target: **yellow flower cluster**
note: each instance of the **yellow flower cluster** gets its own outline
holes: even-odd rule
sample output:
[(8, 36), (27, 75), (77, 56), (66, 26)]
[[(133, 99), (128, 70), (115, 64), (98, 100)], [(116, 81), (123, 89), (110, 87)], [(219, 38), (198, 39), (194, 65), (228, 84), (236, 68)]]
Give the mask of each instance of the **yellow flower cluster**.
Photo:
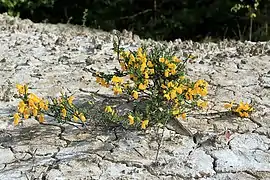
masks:
[(249, 115), (253, 110), (254, 112), (254, 109), (250, 104), (242, 102), (242, 100), (239, 104), (235, 104), (234, 101), (232, 101), (229, 103), (224, 104), (224, 106), (226, 109), (230, 109), (233, 112), (238, 113), (239, 116), (243, 118), (245, 118), (249, 117)]
[[(98, 76), (96, 81), (100, 84), (106, 87), (111, 86), (115, 95), (119, 94), (126, 93), (136, 100), (139, 99), (141, 94), (145, 94), (151, 98), (161, 97), (162, 101), (165, 101), (172, 109), (171, 114), (176, 117), (186, 118), (185, 108), (183, 108), (188, 100), (191, 104), (195, 100), (195, 106), (203, 108), (207, 108), (207, 102), (200, 99), (207, 95), (208, 83), (203, 80), (199, 80), (194, 83), (191, 82), (185, 78), (182, 67), (184, 62), (173, 55), (169, 54), (158, 53), (148, 54), (146, 50), (142, 48), (138, 48), (136, 52), (126, 51), (120, 51), (120, 57), (119, 62), (124, 75), (129, 75), (130, 81), (125, 82), (123, 78), (115, 75), (109, 81), (105, 80), (105, 76)], [(129, 124), (132, 125), (137, 118), (130, 115), (128, 116)], [(148, 120), (141, 121), (141, 128), (145, 128), (148, 124)], [(113, 112), (108, 107), (104, 110), (107, 112)]]
[[(70, 112), (73, 112), (72, 108), (74, 107), (73, 103), (74, 97), (72, 96), (66, 98), (66, 100), (63, 98), (54, 99), (53, 102), (55, 104), (51, 105), (49, 104), (48, 100), (45, 100), (32, 93), (28, 93), (28, 87), (27, 85), (23, 85), (17, 84), (16, 86), (19, 96), (21, 100), (18, 105), (18, 112), (14, 114), (14, 125), (20, 124), (19, 123), (21, 119), (21, 118), (28, 119), (32, 117), (33, 117), (42, 123), (45, 119), (45, 114), (48, 113), (50, 105), (51, 106), (55, 106), (60, 107), (60, 114), (63, 120), (67, 117)], [(76, 110), (73, 114), (73, 120), (77, 122), (79, 118), (82, 122), (86, 121), (86, 119), (83, 113), (80, 113)], [(67, 110), (67, 106), (71, 107)], [(67, 104), (65, 105), (64, 100)], [(56, 109), (58, 108), (53, 108)]]
[[(130, 114), (128, 117), (129, 121), (129, 125), (134, 125), (135, 121), (135, 119), (138, 119), (140, 122), (140, 119), (136, 117), (134, 117)], [(146, 129), (147, 125), (148, 127), (149, 120), (145, 119), (146, 120), (142, 120), (141, 123), (141, 129)]]
[[(74, 96), (71, 96), (67, 97), (59, 97), (58, 99), (54, 99), (54, 106), (60, 107), (60, 114), (62, 119), (63, 119), (67, 118), (71, 120), (71, 118), (76, 122), (80, 119), (83, 123), (84, 121), (85, 123), (86, 119), (85, 115), (81, 112), (77, 111), (79, 110), (74, 109), (73, 100), (75, 99)], [(65, 105), (65, 100), (68, 103), (66, 104)], [(71, 114), (71, 116), (68, 116), (68, 114)]]
[(21, 97), (25, 97), (20, 101), (18, 105), (18, 112), (14, 114), (14, 125), (17, 125), (20, 121), (21, 117), (24, 117), (22, 118), (27, 119), (33, 116), (41, 122), (44, 122), (44, 113), (41, 112), (43, 111), (47, 111), (48, 109), (48, 101), (46, 101), (40, 98), (36, 95), (32, 93), (29, 94), (27, 85), (23, 85), (17, 84), (16, 86), (19, 94)]

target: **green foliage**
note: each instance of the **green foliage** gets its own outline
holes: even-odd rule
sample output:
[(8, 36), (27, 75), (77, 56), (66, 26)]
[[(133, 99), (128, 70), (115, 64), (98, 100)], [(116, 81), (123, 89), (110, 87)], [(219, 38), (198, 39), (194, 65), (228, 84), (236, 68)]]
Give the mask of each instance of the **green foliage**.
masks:
[(2, 6), (7, 9), (8, 14), (12, 16), (20, 16), (20, 11), (22, 11), (24, 9), (28, 9), (32, 12), (38, 8), (38, 7), (43, 6), (52, 7), (54, 3), (55, 0), (39, 0), (35, 2), (31, 0), (2, 0), (0, 1)]
[(247, 1), (240, 1), (233, 0), (223, 1), (219, 0), (215, 1), (207, 0), (186, 0), (182, 1), (176, 0), (148, 0), (144, 1), (134, 0), (96, 0), (92, 1), (88, 0), (77, 1), (63, 0), (40, 0), (36, 1), (26, 0), (0, 0), (0, 11), (5, 11), (14, 16), (19, 15), (23, 18), (28, 18), (36, 22), (47, 20), (52, 23), (66, 23), (79, 24), (93, 28), (100, 28), (108, 31), (115, 29), (121, 30), (126, 29), (132, 31), (143, 38), (151, 38), (161, 40), (172, 40), (176, 38), (198, 40), (202, 40), (206, 37), (212, 37), (213, 39), (234, 38), (239, 38), (239, 33), (235, 33), (246, 26), (251, 24), (250, 19), (252, 19), (252, 27), (249, 34), (242, 33), (243, 39), (248, 39), (251, 32), (253, 40), (265, 40), (268, 36), (268, 24), (270, 20), (269, 13), (270, 2), (256, 0), (254, 4), (246, 4)]

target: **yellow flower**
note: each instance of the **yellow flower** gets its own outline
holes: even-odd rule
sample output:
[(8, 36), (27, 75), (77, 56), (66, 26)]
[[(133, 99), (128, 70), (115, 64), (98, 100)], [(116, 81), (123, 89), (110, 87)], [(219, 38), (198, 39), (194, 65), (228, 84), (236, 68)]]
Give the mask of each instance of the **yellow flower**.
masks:
[(167, 89), (167, 85), (166, 87), (163, 83), (161, 86), (163, 89)]
[(73, 115), (73, 118), (75, 122), (77, 122), (79, 118), (75, 115)]
[(38, 117), (39, 122), (42, 123), (44, 122), (45, 118), (44, 119), (44, 114), (40, 114)]
[(242, 110), (247, 111), (251, 108), (250, 107), (248, 103), (246, 103), (240, 102), (239, 106)]
[(25, 101), (20, 101), (18, 107), (18, 112), (22, 114), (23, 113), (26, 106), (28, 106), (23, 102)]
[(68, 103), (71, 107), (74, 99), (75, 99), (74, 96), (70, 96), (67, 100), (68, 100)]
[(105, 80), (105, 79), (98, 77), (96, 77), (96, 82), (100, 84), (101, 86), (106, 87), (107, 87), (108, 89), (109, 85)]
[(175, 56), (174, 57), (173, 55), (172, 60), (177, 63), (181, 62), (182, 61)]
[(79, 117), (83, 123), (84, 121), (85, 123), (86, 119), (83, 113), (80, 113)]
[(186, 113), (182, 113), (182, 115), (181, 115), (183, 120), (187, 119), (186, 118)]
[(64, 107), (61, 111), (63, 117), (66, 117), (67, 115), (67, 111)]
[(202, 88), (204, 89), (201, 89), (200, 94), (202, 96), (206, 96), (208, 94), (208, 90), (206, 88)]
[(174, 63), (170, 63), (166, 66), (168, 66), (168, 68), (172, 69), (176, 69), (176, 65)]
[(165, 77), (169, 77), (169, 71), (167, 70), (165, 70), (164, 75)]
[(170, 100), (170, 95), (168, 94), (164, 94), (164, 97), (168, 100)]
[(146, 63), (142, 63), (141, 66), (140, 71), (143, 72), (144, 72), (145, 68), (147, 67)]
[(159, 58), (159, 62), (164, 63), (165, 62), (165, 58), (161, 57), (163, 58)]
[(13, 117), (14, 117), (14, 124), (15, 126), (18, 125), (18, 124), (20, 120), (20, 118), (19, 113), (15, 113)]
[(245, 118), (249, 117), (249, 114), (247, 112), (239, 112), (240, 117), (247, 117)]
[(148, 73), (146, 72), (145, 71), (144, 76), (147, 80), (149, 77)]
[(38, 96), (32, 93), (30, 93), (28, 97), (30, 99), (34, 101), (34, 103), (39, 103), (41, 100)]
[(174, 75), (178, 72), (174, 69), (173, 69), (169, 72), (173, 75)]
[(182, 94), (183, 91), (181, 87), (180, 86), (174, 89), (176, 90), (178, 94)]
[(28, 119), (30, 116), (30, 110), (26, 107), (24, 110), (23, 114), (24, 118), (24, 119)]
[(23, 85), (17, 84), (16, 87), (19, 93), (19, 94), (24, 95), (22, 94), (27, 94), (28, 92), (28, 86), (27, 85)]
[(129, 57), (129, 64), (130, 64), (135, 61), (135, 58), (133, 54), (132, 53)]
[(134, 117), (131, 115), (128, 116), (129, 121), (129, 125), (133, 125), (134, 123)]
[(140, 83), (138, 88), (141, 90), (145, 90), (147, 87), (147, 86), (141, 83)]
[(39, 102), (39, 107), (43, 110), (47, 111), (48, 109), (48, 101), (44, 102), (43, 100)]
[(149, 69), (149, 73), (152, 74), (154, 74), (155, 70), (154, 72), (154, 69)]
[(147, 124), (148, 126), (149, 120), (143, 120), (141, 126), (142, 129), (146, 129)]
[(33, 109), (32, 112), (33, 112), (33, 116), (36, 117), (38, 114), (38, 110), (37, 109)]
[(177, 97), (176, 90), (172, 90), (171, 92), (170, 90), (170, 95), (171, 99), (175, 99)]
[(174, 115), (178, 115), (180, 112), (180, 110), (178, 109), (176, 109), (172, 111), (173, 116)]
[(152, 62), (150, 61), (148, 61), (147, 64), (148, 67), (151, 68), (154, 66)]
[(227, 109), (231, 109), (234, 103), (234, 101), (232, 101), (229, 103), (224, 104), (224, 107)]
[(36, 107), (34, 100), (33, 102), (33, 99), (29, 99), (28, 102), (29, 107), (30, 107), (34, 109), (38, 109), (37, 105)]
[(208, 102), (206, 101), (199, 100), (198, 102), (197, 100), (197, 106), (202, 108), (206, 108), (208, 106)]
[(193, 92), (191, 88), (189, 88), (185, 95), (186, 99), (189, 100), (193, 100)]
[(113, 89), (115, 95), (119, 94), (123, 94), (121, 93), (123, 92), (121, 87), (117, 86), (114, 86)]
[(134, 99), (138, 99), (138, 95), (139, 96), (137, 91), (134, 90), (132, 94), (132, 95)]
[(111, 113), (113, 116), (114, 112), (114, 111), (111, 106), (106, 106), (105, 108), (105, 112)]
[(171, 87), (174, 87), (174, 85), (172, 81), (171, 81), (166, 85), (170, 88)]
[(119, 77), (115, 76), (113, 76), (112, 81), (114, 84), (121, 83), (123, 83), (123, 79)]

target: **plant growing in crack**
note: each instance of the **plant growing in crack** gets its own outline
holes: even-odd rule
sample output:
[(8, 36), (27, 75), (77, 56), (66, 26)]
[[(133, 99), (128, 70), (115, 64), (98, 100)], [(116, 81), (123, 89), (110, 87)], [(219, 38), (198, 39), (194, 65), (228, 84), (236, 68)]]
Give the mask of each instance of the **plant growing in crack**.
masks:
[[(41, 123), (44, 123), (46, 115), (53, 117), (58, 123), (79, 124), (86, 127), (90, 121), (99, 124), (103, 124), (108, 127), (121, 127), (133, 130), (140, 130), (145, 131), (150, 127), (156, 128), (157, 137), (157, 150), (155, 159), (157, 163), (163, 141), (165, 128), (170, 121), (175, 121), (179, 122), (179, 119), (186, 120), (188, 113), (196, 109), (203, 109), (207, 107), (208, 103), (205, 99), (208, 93), (208, 84), (205, 80), (201, 79), (193, 81), (185, 75), (185, 67), (187, 62), (195, 57), (189, 55), (182, 60), (175, 56), (175, 52), (163, 45), (153, 45), (148, 46), (144, 45), (135, 51), (128, 50), (126, 51), (120, 47), (120, 34), (114, 42), (114, 50), (117, 54), (117, 59), (119, 63), (119, 67), (115, 67), (114, 71), (109, 73), (99, 72), (93, 69), (92, 73), (96, 78), (96, 82), (103, 86), (112, 90), (115, 96), (115, 98), (102, 95), (95, 92), (90, 93), (93, 97), (102, 96), (106, 100), (101, 102), (89, 100), (87, 108), (81, 108), (73, 104), (74, 96), (69, 96), (62, 93), (60, 97), (45, 100), (32, 93), (28, 93), (28, 85), (17, 84), (18, 96), (21, 100), (18, 105), (18, 112), (14, 114), (14, 125), (24, 122), (20, 119), (27, 119), (33, 117)], [(241, 117), (246, 117), (254, 110), (249, 104), (241, 102), (237, 107), (232, 103), (225, 106)], [(127, 105), (128, 110), (123, 111), (122, 104)], [(119, 98), (119, 102), (115, 101)]]

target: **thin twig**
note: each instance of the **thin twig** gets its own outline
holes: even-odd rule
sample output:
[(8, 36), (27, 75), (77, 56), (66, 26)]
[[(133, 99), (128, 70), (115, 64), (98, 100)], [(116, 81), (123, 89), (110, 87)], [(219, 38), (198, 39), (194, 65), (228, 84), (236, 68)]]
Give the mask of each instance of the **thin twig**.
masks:
[(120, 18), (120, 20), (127, 19), (133, 19), (138, 16), (149, 12), (153, 11), (153, 9), (147, 9), (143, 11), (142, 11), (130, 16), (125, 16)]

